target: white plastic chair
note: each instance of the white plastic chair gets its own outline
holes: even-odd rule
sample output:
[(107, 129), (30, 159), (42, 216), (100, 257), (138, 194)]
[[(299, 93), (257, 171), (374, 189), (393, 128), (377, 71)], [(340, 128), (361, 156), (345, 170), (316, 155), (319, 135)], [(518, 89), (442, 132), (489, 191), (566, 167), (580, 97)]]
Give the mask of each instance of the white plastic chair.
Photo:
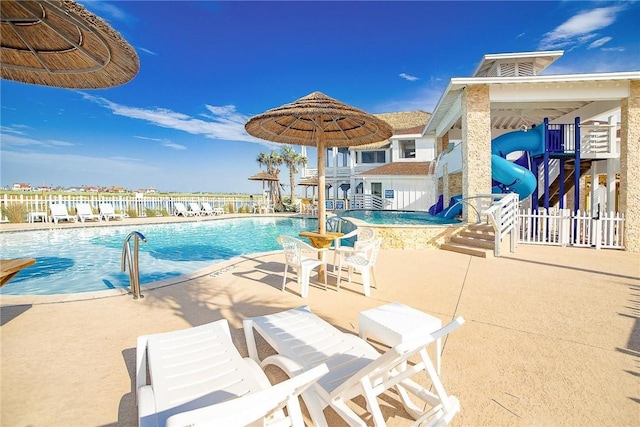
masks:
[[(368, 243), (372, 242), (376, 236), (375, 228), (367, 227), (359, 227), (334, 241), (334, 255), (333, 264), (335, 273), (337, 266), (336, 261), (337, 257), (352, 253), (356, 249), (362, 248)], [(343, 246), (341, 240), (355, 237), (356, 239), (353, 246)]]
[(361, 273), (365, 296), (370, 296), (371, 281), (377, 289), (377, 284), (375, 278), (375, 265), (382, 241), (382, 237), (378, 239), (358, 247), (354, 247), (351, 251), (342, 250), (339, 260), (337, 284), (337, 288), (340, 289), (340, 286), (343, 266), (347, 267), (348, 271), (348, 279), (351, 284), (353, 271)]
[(99, 214), (102, 220), (108, 221), (111, 219), (123, 219), (125, 215), (115, 213), (114, 206), (110, 203), (99, 203)]
[[(324, 364), (319, 369), (272, 386), (265, 374), (252, 359), (242, 357), (232, 342), (227, 320), (222, 320), (183, 330), (139, 337), (137, 341), (136, 383), (139, 426), (151, 427), (170, 426), (244, 426), (260, 420), (259, 425), (305, 426), (298, 400), (298, 395), (328, 371)], [(282, 410), (286, 405), (287, 416)]]
[(87, 220), (91, 220), (100, 221), (101, 219), (100, 215), (93, 213), (91, 206), (87, 203), (78, 203), (76, 206), (76, 214), (78, 219), (83, 223)]
[(50, 206), (50, 222), (53, 222), (57, 224), (60, 220), (65, 220), (71, 222), (76, 222), (76, 216), (70, 216), (67, 209), (66, 205), (62, 203), (51, 203)]
[[(287, 272), (290, 267), (296, 270), (297, 276), (297, 282), (301, 287), (301, 297), (308, 297), (309, 282), (311, 271), (315, 268), (326, 264), (324, 257), (326, 249), (321, 249), (315, 248), (299, 239), (289, 236), (283, 236), (277, 237), (277, 242), (282, 245), (285, 258), (285, 267), (282, 288), (283, 292), (286, 286)], [(323, 281), (326, 285), (326, 269), (325, 267)]]
[[(351, 426), (368, 426), (346, 403), (362, 395), (376, 427), (386, 425), (377, 397), (394, 387), (397, 394), (387, 396), (399, 399), (408, 413), (415, 421), (412, 425), (446, 426), (460, 409), (460, 403), (456, 397), (448, 395), (427, 352), (427, 346), (451, 332), (464, 323), (464, 319), (460, 317), (439, 330), (431, 333), (417, 334), (411, 342), (400, 343), (382, 354), (363, 339), (352, 334), (342, 332), (314, 314), (306, 306), (261, 317), (245, 319), (243, 323), (249, 354), (254, 360), (259, 361), (254, 333), (256, 330), (278, 354), (266, 357), (260, 365), (264, 368), (269, 365), (277, 366), (290, 376), (304, 372), (322, 363), (328, 366), (329, 372), (319, 380), (302, 395), (313, 421), (313, 425), (321, 427), (328, 426), (323, 411), (329, 405)], [(431, 390), (415, 382), (410, 378), (422, 372), (426, 373), (431, 382)], [(419, 405), (413, 402), (413, 398), (420, 399)]]

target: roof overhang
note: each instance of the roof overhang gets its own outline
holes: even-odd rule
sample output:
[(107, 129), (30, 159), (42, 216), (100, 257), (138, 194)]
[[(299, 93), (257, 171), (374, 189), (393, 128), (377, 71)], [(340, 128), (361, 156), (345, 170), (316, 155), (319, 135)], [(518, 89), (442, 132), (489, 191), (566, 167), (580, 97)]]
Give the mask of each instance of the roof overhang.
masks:
[(587, 119), (601, 115), (618, 108), (621, 100), (629, 96), (631, 81), (640, 80), (640, 71), (627, 72), (587, 74), (555, 75), (512, 77), (487, 77), (455, 78), (451, 79), (422, 134), (440, 137), (453, 128), (461, 129), (462, 103), (462, 94), (469, 85), (489, 85), (492, 129), (516, 129), (525, 124), (540, 123), (546, 116), (552, 122), (556, 120), (566, 120), (571, 116)]

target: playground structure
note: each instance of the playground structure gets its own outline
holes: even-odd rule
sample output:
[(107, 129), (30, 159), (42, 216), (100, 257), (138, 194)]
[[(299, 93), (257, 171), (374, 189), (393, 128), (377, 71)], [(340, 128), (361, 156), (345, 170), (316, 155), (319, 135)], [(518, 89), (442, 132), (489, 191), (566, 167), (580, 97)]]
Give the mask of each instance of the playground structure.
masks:
[[(598, 173), (607, 173), (607, 183), (615, 183), (615, 175), (619, 168), (615, 161), (619, 156), (616, 139), (616, 123), (612, 117), (607, 125), (581, 125), (579, 116), (573, 123), (563, 124), (550, 124), (548, 119), (530, 129), (523, 129), (505, 133), (493, 139), (491, 145), (492, 193), (496, 194), (513, 192), (518, 194), (522, 205), (526, 205), (536, 213), (541, 208), (548, 209), (555, 206), (560, 209), (566, 209), (565, 196), (573, 190), (573, 206), (569, 208), (574, 212), (580, 211), (580, 180), (588, 170), (597, 178)], [(430, 213), (449, 218), (460, 215), (462, 210), (462, 196), (458, 195), (451, 198), (448, 206), (444, 207), (442, 196), (430, 209)], [(593, 188), (590, 206), (594, 215), (598, 215), (603, 206), (594, 199), (597, 195)], [(613, 212), (615, 205), (615, 195), (607, 205), (609, 213)], [(509, 160), (508, 156), (517, 155), (515, 159)], [(606, 194), (613, 194), (615, 188)], [(605, 167), (600, 167), (604, 160)]]

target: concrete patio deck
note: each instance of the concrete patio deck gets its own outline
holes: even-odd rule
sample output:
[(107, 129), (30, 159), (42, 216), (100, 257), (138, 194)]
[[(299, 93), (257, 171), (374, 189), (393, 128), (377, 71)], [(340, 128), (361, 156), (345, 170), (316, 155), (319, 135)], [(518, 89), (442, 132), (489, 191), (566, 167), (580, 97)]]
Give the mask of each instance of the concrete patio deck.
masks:
[[(28, 299), (0, 296), (1, 382), (1, 426), (136, 426), (135, 380), (134, 375), (136, 338), (140, 335), (180, 329), (227, 317), (232, 328), (233, 340), (242, 354), (247, 355), (241, 320), (306, 304), (319, 315), (341, 329), (358, 333), (358, 312), (396, 300), (440, 318), (444, 323), (462, 315), (467, 322), (444, 341), (442, 375), (446, 390), (460, 399), (462, 412), (453, 419), (453, 426), (520, 426), (543, 425), (566, 426), (637, 426), (640, 421), (640, 254), (618, 251), (520, 245), (515, 255), (506, 251), (503, 257), (482, 259), (440, 250), (381, 250), (377, 268), (378, 287), (369, 299), (363, 296), (358, 274), (352, 284), (343, 283), (340, 292), (335, 290), (335, 277), (330, 275), (328, 289), (312, 285), (308, 299), (299, 298), (299, 287), (292, 280), (286, 291), (280, 291), (284, 259), (280, 251), (233, 259), (180, 284), (144, 291), (145, 299), (135, 300), (125, 294), (88, 300), (40, 304)], [(411, 421), (392, 392), (382, 397), (383, 412), (389, 426), (407, 426)], [(332, 426), (345, 425), (329, 408), (326, 412)], [(367, 417), (362, 400), (355, 400), (356, 411)], [(269, 376), (277, 380), (282, 376), (268, 369)]]

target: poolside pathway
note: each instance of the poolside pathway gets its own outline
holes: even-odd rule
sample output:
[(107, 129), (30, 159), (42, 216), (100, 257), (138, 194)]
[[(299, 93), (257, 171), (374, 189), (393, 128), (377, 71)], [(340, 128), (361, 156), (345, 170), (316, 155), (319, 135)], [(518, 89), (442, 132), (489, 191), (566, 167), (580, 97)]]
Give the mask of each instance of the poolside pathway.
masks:
[[(136, 426), (134, 382), (136, 336), (184, 328), (227, 317), (240, 353), (247, 354), (241, 319), (308, 304), (314, 312), (344, 330), (357, 332), (359, 311), (397, 300), (450, 322), (454, 316), (463, 316), (467, 322), (444, 342), (443, 381), (449, 392), (459, 397), (463, 411), (454, 418), (452, 426), (501, 425), (637, 426), (640, 415), (640, 255), (621, 251), (526, 246), (520, 245), (516, 253), (486, 260), (438, 250), (382, 250), (377, 269), (379, 288), (365, 299), (357, 274), (355, 284), (344, 283), (340, 291), (311, 286), (309, 298), (301, 299), (295, 284), (281, 292), (283, 261), (279, 252), (236, 258), (201, 276), (179, 284), (144, 292), (141, 301), (123, 296), (59, 303), (35, 304), (0, 296), (1, 384), (1, 426)], [(391, 392), (383, 398), (383, 412), (390, 426), (405, 426), (411, 423)], [(326, 410), (332, 426), (343, 425), (331, 410)], [(362, 401), (356, 400), (356, 411), (364, 413)], [(275, 379), (280, 377), (274, 372), (267, 372)]]

